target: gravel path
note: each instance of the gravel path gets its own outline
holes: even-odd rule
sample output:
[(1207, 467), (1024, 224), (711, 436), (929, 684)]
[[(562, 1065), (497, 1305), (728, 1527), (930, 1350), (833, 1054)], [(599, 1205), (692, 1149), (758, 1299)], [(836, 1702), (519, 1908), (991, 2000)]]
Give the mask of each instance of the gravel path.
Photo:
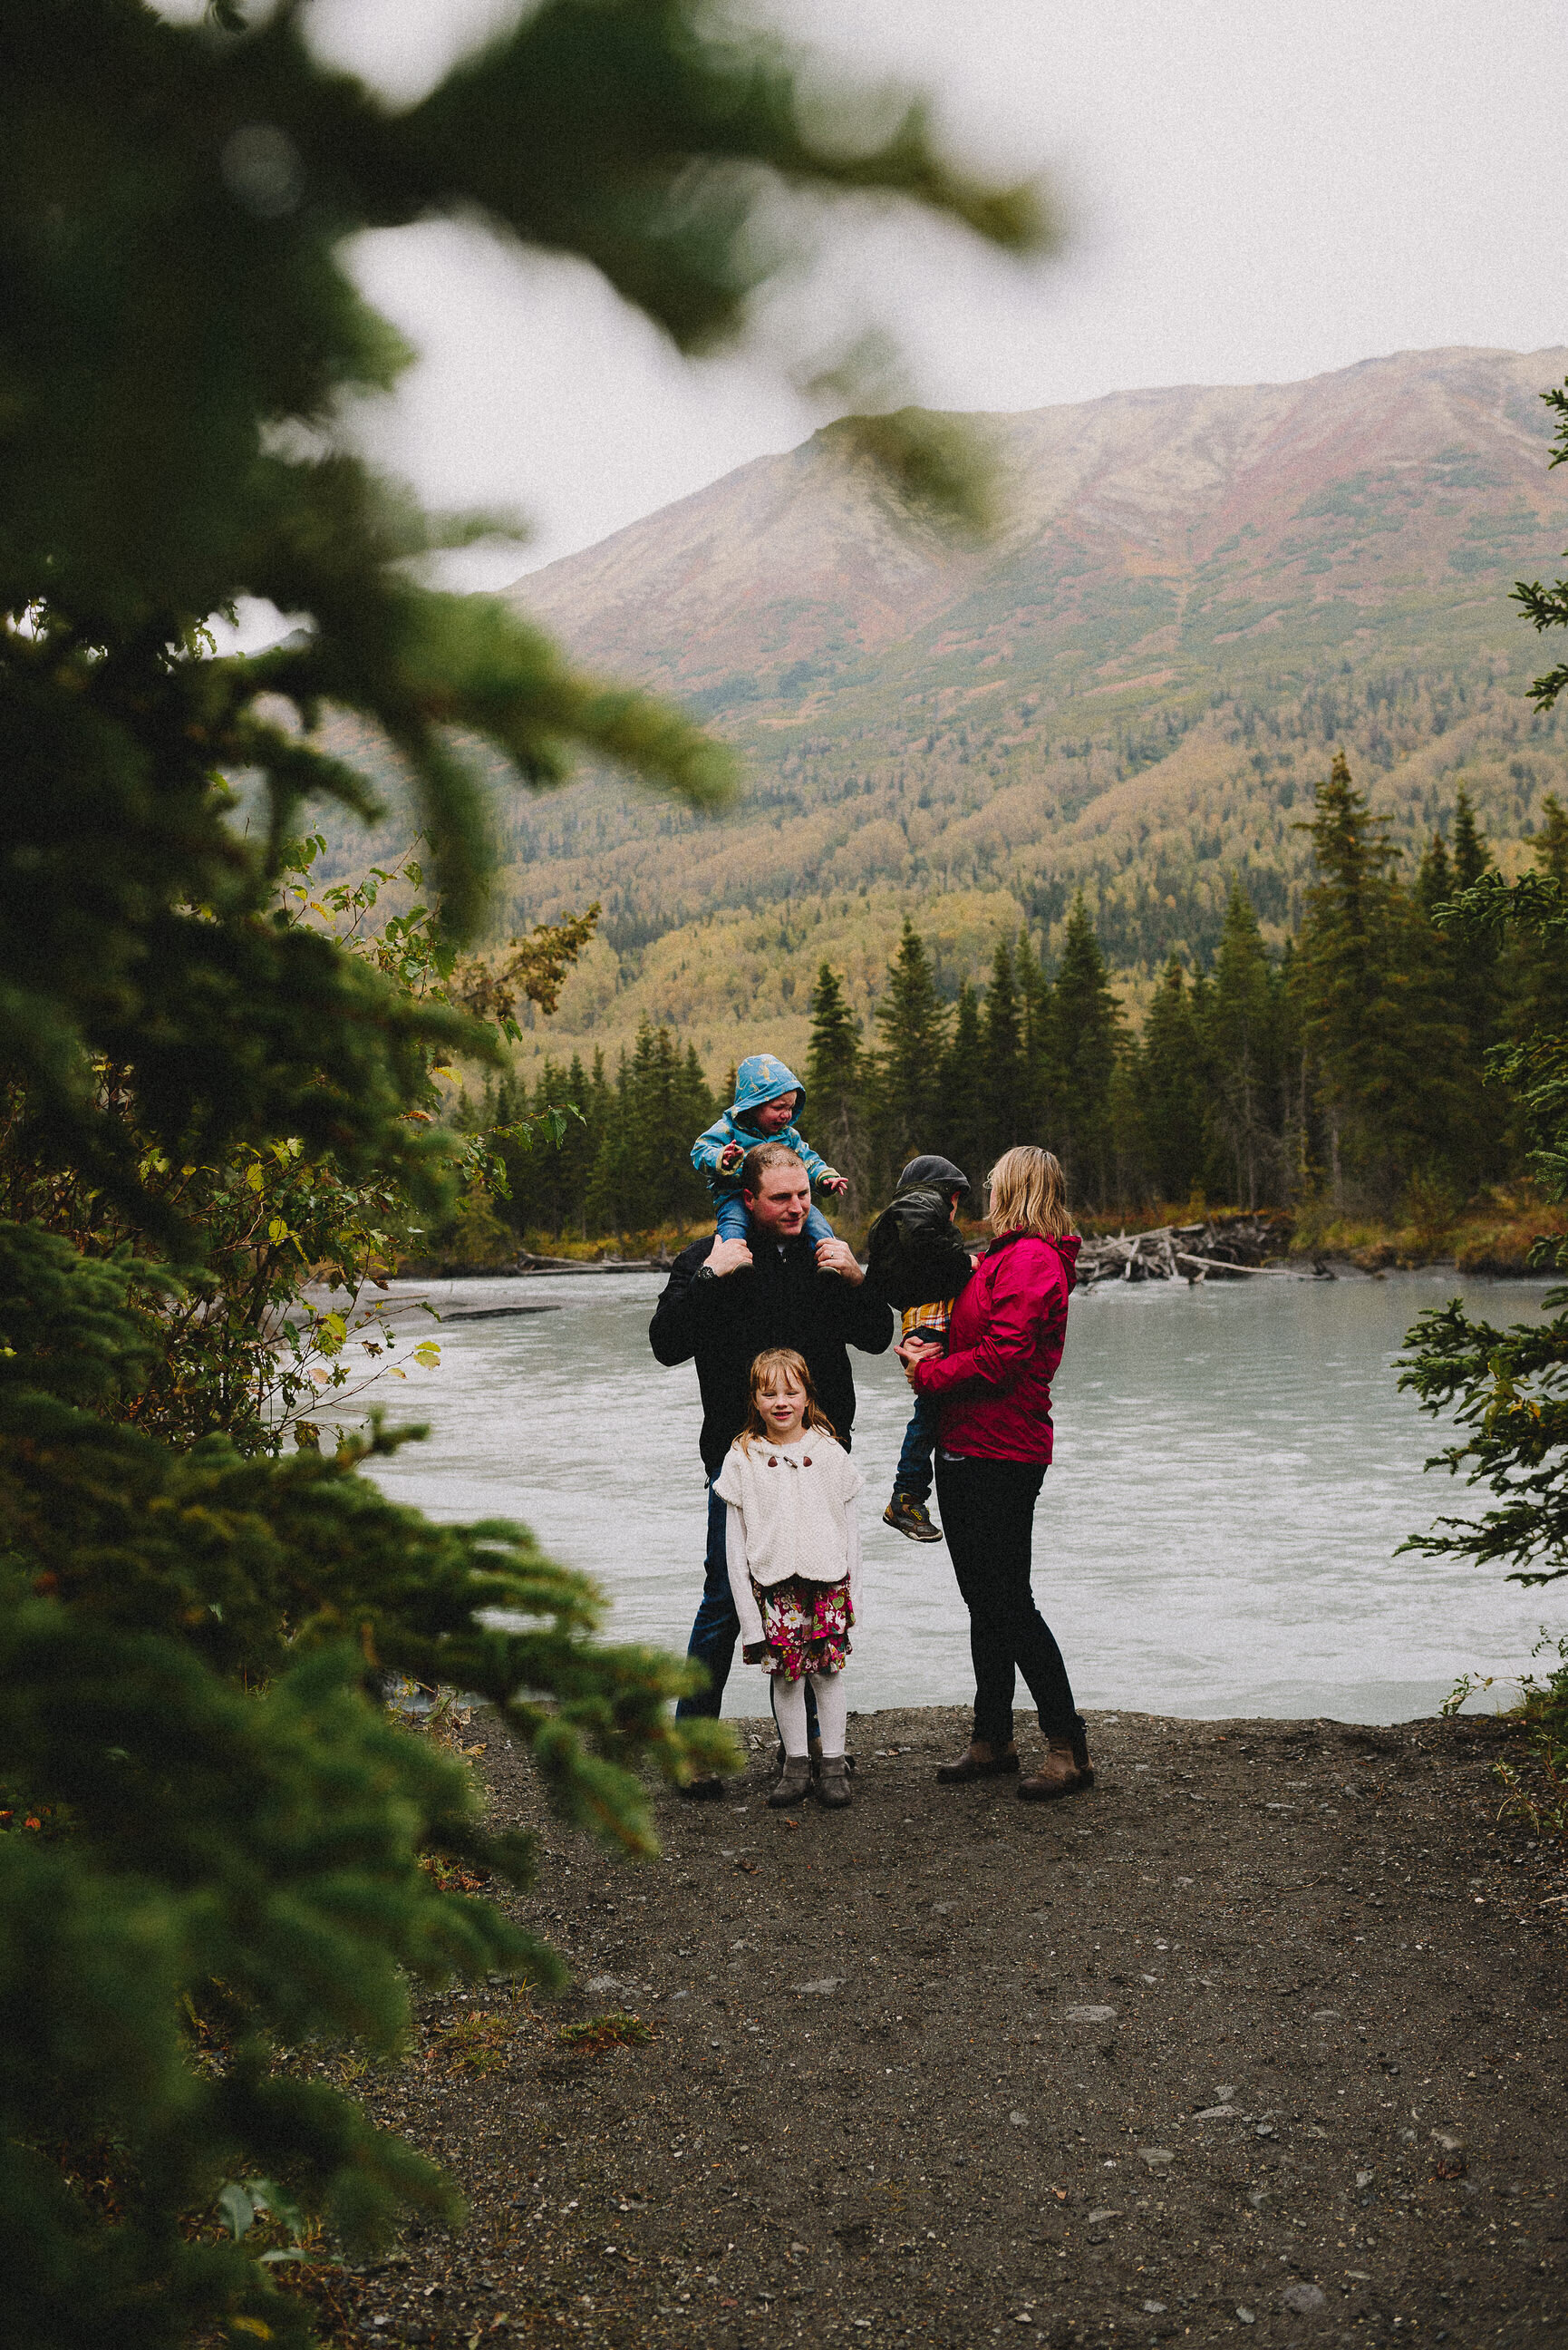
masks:
[[(1008, 1781), (957, 1791), (935, 1785), (932, 1764), (964, 1743), (966, 1716), (928, 1710), (851, 1717), (855, 1804), (846, 1814), (767, 1812), (772, 1725), (744, 1724), (753, 1766), (722, 1807), (662, 1801), (663, 1859), (628, 1869), (553, 1827), (539, 1891), (519, 1908), (569, 1956), (577, 1988), (535, 2011), (497, 1987), (427, 2009), (424, 2057), (374, 2089), (370, 2107), (442, 2158), (473, 2202), (464, 2234), (412, 2230), (397, 2258), (349, 2282), (361, 2338), (450, 2346), (514, 2341), (759, 2349), (778, 2343), (1111, 2345), (1145, 2342), (1543, 2344), (1568, 2341), (1562, 2270), (1568, 2168), (1563, 2078), (1562, 1871), (1498, 1817), (1497, 1725), (1172, 1721), (1122, 1713), (1090, 1721), (1098, 1790), (1050, 1807), (1020, 1805)], [(495, 1721), (479, 1731), (498, 1817), (537, 1816), (527, 1767)], [(575, 2050), (560, 2027), (615, 2012), (640, 2018), (651, 2038)], [(464, 2039), (499, 2070), (464, 2075)]]

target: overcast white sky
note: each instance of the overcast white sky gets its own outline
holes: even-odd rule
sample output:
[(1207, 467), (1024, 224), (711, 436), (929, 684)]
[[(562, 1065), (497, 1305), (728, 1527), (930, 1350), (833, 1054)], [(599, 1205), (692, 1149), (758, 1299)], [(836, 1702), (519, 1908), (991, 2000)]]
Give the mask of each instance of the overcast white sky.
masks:
[[(1462, 344), (1532, 348), (1568, 340), (1568, 260), (1556, 199), (1565, 158), (1568, 0), (752, 0), (757, 13), (819, 48), (826, 76), (898, 74), (934, 93), (944, 134), (970, 163), (1013, 173), (1045, 165), (1070, 224), (1065, 253), (1023, 271), (919, 224), (881, 228), (870, 244), (837, 240), (822, 261), (823, 311), (836, 320), (888, 326), (904, 344), (916, 396), (944, 407), (1020, 410), (1136, 386), (1294, 379), (1399, 348)], [(422, 354), (372, 434), (376, 452), (439, 504), (504, 501), (534, 517), (533, 546), (468, 557), (472, 584), (499, 584), (524, 567), (584, 546), (762, 452), (793, 446), (817, 421), (760, 357), (685, 364), (585, 267), (528, 258), (476, 231), (440, 224), (364, 239), (355, 261), (362, 284)], [(310, 20), (320, 47), (400, 96), (415, 97), (466, 42), (515, 13), (508, 0), (317, 0)]]

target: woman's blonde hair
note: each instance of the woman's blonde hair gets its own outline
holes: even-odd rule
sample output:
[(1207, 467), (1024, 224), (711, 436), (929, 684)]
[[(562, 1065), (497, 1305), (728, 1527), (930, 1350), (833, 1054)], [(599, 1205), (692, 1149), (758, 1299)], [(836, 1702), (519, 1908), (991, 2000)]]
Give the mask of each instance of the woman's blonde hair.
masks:
[(988, 1179), (991, 1195), (989, 1215), (993, 1232), (1022, 1232), (1047, 1238), (1060, 1237), (1070, 1230), (1064, 1172), (1055, 1155), (1041, 1147), (1015, 1146), (1003, 1153), (992, 1169)]
[(805, 1399), (804, 1425), (835, 1438), (836, 1430), (819, 1405), (805, 1359), (794, 1349), (780, 1347), (763, 1350), (754, 1358), (751, 1368), (748, 1417), (735, 1441), (748, 1451), (753, 1439), (767, 1439), (770, 1433), (758, 1405), (760, 1396), (774, 1392), (782, 1382), (780, 1374), (786, 1374), (804, 1388)]

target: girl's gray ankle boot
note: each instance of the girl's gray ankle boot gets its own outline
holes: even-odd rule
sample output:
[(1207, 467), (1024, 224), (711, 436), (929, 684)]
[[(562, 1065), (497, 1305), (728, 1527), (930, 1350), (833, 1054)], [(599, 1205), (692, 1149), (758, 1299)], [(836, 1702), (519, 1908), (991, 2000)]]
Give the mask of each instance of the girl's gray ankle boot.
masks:
[(850, 1804), (852, 1797), (845, 1755), (823, 1758), (815, 1787), (818, 1803), (828, 1808), (845, 1807)]
[(810, 1757), (804, 1755), (797, 1757), (786, 1757), (780, 1778), (766, 1798), (767, 1807), (783, 1809), (794, 1807), (805, 1798), (811, 1783)]

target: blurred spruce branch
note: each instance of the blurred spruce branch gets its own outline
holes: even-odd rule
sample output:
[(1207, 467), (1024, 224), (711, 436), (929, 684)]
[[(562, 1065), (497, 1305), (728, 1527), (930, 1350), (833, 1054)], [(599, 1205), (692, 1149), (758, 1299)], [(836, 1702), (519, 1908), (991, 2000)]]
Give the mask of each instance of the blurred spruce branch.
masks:
[[(457, 2199), (430, 2165), (295, 2060), (328, 2043), (392, 2056), (407, 2029), (409, 1985), (497, 1967), (554, 1981), (560, 1963), (493, 1905), (449, 1888), (467, 1872), (527, 1884), (529, 1845), (486, 1830), (466, 1768), (388, 1716), (384, 1676), (462, 1686), (502, 1708), (563, 1815), (634, 1855), (653, 1848), (644, 1776), (713, 1772), (733, 1759), (721, 1726), (670, 1719), (691, 1666), (597, 1639), (603, 1602), (507, 1523), (441, 1528), (389, 1503), (362, 1469), (399, 1440), (379, 1429), (326, 1452), (289, 1380), (335, 1381), (346, 1347), (378, 1342), (332, 1308), (279, 1336), (312, 1268), (374, 1283), (389, 1223), (448, 1197), (463, 1149), (434, 1115), (446, 1058), (495, 1059), (522, 995), (545, 1004), (593, 918), (479, 952), (490, 848), (473, 737), (535, 788), (589, 752), (695, 804), (719, 806), (732, 783), (729, 757), (670, 707), (578, 673), (506, 605), (422, 586), (416, 558), (509, 522), (428, 516), (342, 444), (344, 403), (393, 384), (410, 354), (351, 286), (342, 252), (356, 234), (447, 214), (590, 263), (687, 351), (744, 335), (814, 206), (908, 202), (1019, 252), (1044, 234), (1034, 192), (984, 186), (945, 166), (914, 103), (888, 136), (813, 135), (783, 47), (730, 32), (698, 0), (551, 0), (402, 110), (311, 56), (297, 0), (252, 21), (235, 0), (177, 26), (134, 0), (42, 0), (5, 11), (0, 49), (0, 2198), (8, 2223), (7, 2338), (24, 2350), (309, 2337), (248, 2223), (264, 2205), (303, 2241), (373, 2241), (411, 2204), (452, 2219)], [(327, 706), (358, 713), (401, 754), (428, 847), (430, 894), (419, 907), (310, 899), (301, 812), (319, 802), (373, 815), (366, 782), (317, 742)], [(903, 494), (973, 516), (978, 495), (945, 427), (886, 420), (869, 438)], [(213, 623), (248, 598), (270, 599), (295, 631), (257, 658), (215, 657)], [(291, 1417), (304, 1449), (271, 1455)]]

